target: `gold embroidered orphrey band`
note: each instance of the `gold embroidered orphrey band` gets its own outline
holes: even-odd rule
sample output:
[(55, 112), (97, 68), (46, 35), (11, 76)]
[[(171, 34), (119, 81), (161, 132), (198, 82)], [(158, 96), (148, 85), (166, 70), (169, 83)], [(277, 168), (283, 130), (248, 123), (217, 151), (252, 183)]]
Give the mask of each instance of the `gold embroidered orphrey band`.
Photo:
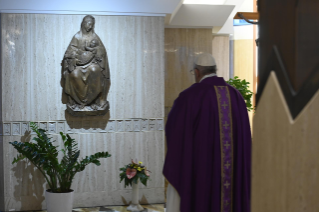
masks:
[(233, 211), (233, 148), (232, 115), (231, 100), (228, 88), (227, 86), (214, 86), (216, 93), (218, 102), (219, 118), (220, 137), (221, 159), (221, 212), (229, 212)]

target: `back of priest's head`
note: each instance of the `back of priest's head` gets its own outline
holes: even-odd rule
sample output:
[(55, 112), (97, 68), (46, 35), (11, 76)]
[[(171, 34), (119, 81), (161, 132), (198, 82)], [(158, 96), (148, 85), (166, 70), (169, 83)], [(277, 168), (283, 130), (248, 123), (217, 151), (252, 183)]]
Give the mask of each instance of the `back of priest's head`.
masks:
[(203, 75), (211, 74), (212, 73), (216, 73), (217, 69), (215, 58), (210, 54), (208, 53), (201, 53), (195, 58), (194, 65), (194, 69), (198, 69), (201, 73)]

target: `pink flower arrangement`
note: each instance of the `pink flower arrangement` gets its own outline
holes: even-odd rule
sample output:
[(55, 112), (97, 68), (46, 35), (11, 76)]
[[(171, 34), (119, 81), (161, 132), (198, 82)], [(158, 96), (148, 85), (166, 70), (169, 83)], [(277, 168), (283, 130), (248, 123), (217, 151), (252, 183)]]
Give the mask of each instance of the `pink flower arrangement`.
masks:
[(124, 179), (125, 181), (125, 187), (129, 185), (132, 185), (132, 182), (137, 183), (139, 179), (143, 185), (144, 183), (145, 187), (147, 183), (147, 179), (148, 181), (150, 176), (150, 172), (143, 164), (142, 166), (143, 163), (139, 161), (139, 162), (131, 160), (131, 163), (119, 169), (123, 172), (120, 173), (120, 181), (121, 183)]
[(131, 169), (132, 168), (127, 168), (126, 171), (126, 175), (128, 179), (131, 179), (136, 175), (137, 171), (137, 170), (133, 168)]

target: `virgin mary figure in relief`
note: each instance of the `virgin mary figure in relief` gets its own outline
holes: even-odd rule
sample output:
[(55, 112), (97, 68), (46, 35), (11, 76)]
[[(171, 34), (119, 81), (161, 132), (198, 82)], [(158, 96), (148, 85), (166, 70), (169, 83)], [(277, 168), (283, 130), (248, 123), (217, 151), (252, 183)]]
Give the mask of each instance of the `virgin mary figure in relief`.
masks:
[(88, 15), (83, 18), (81, 25), (81, 30), (74, 35), (65, 53), (62, 65), (63, 65), (64, 91), (68, 95), (67, 110), (71, 115), (77, 116), (98, 115), (103, 115), (107, 113), (109, 109), (109, 104), (107, 100), (107, 97), (110, 86), (110, 73), (107, 54), (106, 50), (98, 35), (94, 31), (95, 19), (92, 15)]

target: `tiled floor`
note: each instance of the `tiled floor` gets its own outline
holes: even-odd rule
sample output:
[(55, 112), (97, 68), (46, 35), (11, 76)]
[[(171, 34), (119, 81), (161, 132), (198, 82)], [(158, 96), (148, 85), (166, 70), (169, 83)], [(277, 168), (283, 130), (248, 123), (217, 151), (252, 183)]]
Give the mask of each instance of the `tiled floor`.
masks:
[[(127, 206), (103, 206), (101, 207), (82, 208), (73, 209), (72, 212), (128, 212), (126, 209)], [(141, 205), (146, 209), (142, 212), (164, 212), (164, 204), (155, 204), (151, 205)], [(47, 212), (45, 211), (33, 211), (34, 212)], [(28, 211), (28, 212), (32, 212), (32, 211)]]

